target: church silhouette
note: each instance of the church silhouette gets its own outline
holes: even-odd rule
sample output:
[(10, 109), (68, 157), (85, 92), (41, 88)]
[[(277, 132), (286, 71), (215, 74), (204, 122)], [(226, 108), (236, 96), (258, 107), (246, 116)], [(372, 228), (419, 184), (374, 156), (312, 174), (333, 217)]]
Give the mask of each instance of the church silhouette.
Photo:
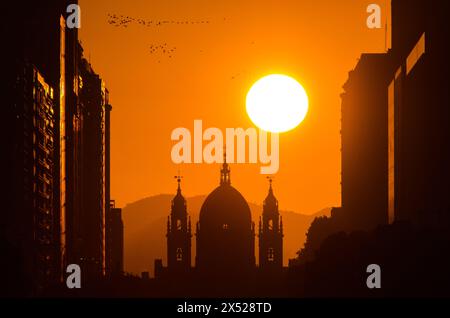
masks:
[(278, 203), (273, 191), (271, 178), (269, 178), (269, 193), (264, 201), (262, 215), (259, 220), (258, 238), (259, 248), (259, 265), (256, 264), (255, 251), (255, 224), (252, 220), (250, 208), (243, 195), (231, 185), (230, 170), (224, 154), (224, 162), (220, 171), (220, 185), (207, 196), (201, 208), (195, 231), (196, 249), (195, 266), (192, 266), (191, 248), (192, 230), (186, 202), (181, 190), (181, 176), (176, 176), (178, 184), (177, 192), (171, 203), (171, 210), (167, 222), (167, 267), (163, 266), (161, 259), (155, 260), (155, 280), (160, 282), (161, 288), (166, 289), (169, 293), (205, 296), (248, 296), (264, 290), (275, 291), (276, 287), (282, 283), (282, 278), (285, 271), (283, 267), (283, 223), (278, 208)]

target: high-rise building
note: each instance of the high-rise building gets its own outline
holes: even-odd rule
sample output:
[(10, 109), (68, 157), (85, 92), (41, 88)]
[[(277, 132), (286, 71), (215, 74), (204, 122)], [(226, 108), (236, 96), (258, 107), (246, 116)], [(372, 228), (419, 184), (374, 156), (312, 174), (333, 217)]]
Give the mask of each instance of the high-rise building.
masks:
[(387, 169), (388, 165), (387, 126), (388, 117), (387, 106), (387, 86), (389, 81), (390, 67), (390, 62), (388, 54), (363, 54), (355, 68), (349, 73), (349, 77), (343, 87), (341, 113), (341, 193), (342, 209), (334, 215), (339, 225), (345, 229), (369, 229), (387, 223), (388, 198)]
[(108, 91), (103, 80), (93, 70), (87, 60), (82, 59), (80, 63), (80, 70), (78, 79), (79, 91), (79, 102), (81, 110), (81, 133), (80, 140), (82, 145), (81, 150), (81, 182), (82, 186), (81, 205), (79, 212), (79, 218), (76, 223), (80, 225), (76, 234), (76, 251), (78, 260), (89, 278), (106, 274), (106, 218), (110, 205), (107, 201), (109, 194), (109, 183), (107, 170), (109, 166), (107, 163), (109, 147), (109, 140), (107, 140), (107, 129), (110, 109)]
[(430, 1), (418, 0), (392, 0), (392, 48), (386, 54), (363, 54), (355, 69), (350, 74), (342, 95), (342, 209), (336, 210), (334, 218), (344, 224), (345, 229), (368, 228), (393, 221), (410, 221), (417, 224), (439, 225), (450, 223), (450, 165), (450, 148), (447, 143), (450, 138), (450, 113), (449, 72), (447, 18), (446, 13), (450, 8), (450, 2), (441, 0)]
[(39, 292), (44, 288), (54, 284), (57, 280), (59, 269), (58, 262), (59, 244), (54, 205), (54, 182), (57, 171), (54, 167), (55, 153), (55, 115), (54, 90), (45, 80), (41, 73), (32, 64), (25, 62), (16, 62), (15, 81), (6, 84), (13, 96), (12, 105), (8, 111), (13, 112), (10, 117), (13, 121), (14, 130), (10, 131), (10, 135), (14, 142), (13, 152), (4, 154), (12, 159), (11, 165), (7, 169), (13, 173), (14, 177), (7, 186), (12, 195), (9, 199), (13, 208), (7, 211), (5, 216), (8, 226), (5, 230), (9, 239), (19, 248), (24, 273), (29, 280), (27, 287), (34, 292)]
[(448, 76), (450, 69), (447, 25), (450, 2), (442, 0), (429, 1), (419, 0), (411, 1), (396, 0), (392, 2), (392, 57), (395, 67), (390, 77), (389, 94), (389, 218), (391, 222), (395, 220), (411, 221), (418, 224), (440, 225), (450, 223), (450, 164), (450, 149), (449, 145), (450, 135), (450, 80)]
[[(95, 75), (87, 76), (87, 85), (89, 92), (82, 90), (82, 71), (88, 72), (82, 60), (82, 48), (78, 40), (78, 30), (66, 26), (67, 6), (79, 1), (54, 1), (35, 3), (7, 2), (1, 9), (5, 14), (0, 21), (0, 35), (8, 47), (0, 51), (1, 60), (5, 62), (3, 72), (5, 85), (0, 86), (1, 94), (5, 106), (2, 110), (1, 141), (2, 148), (1, 165), (13, 169), (5, 169), (4, 178), (5, 184), (11, 185), (2, 195), (5, 216), (0, 218), (0, 240), (9, 248), (11, 255), (15, 255), (17, 266), (5, 266), (6, 273), (10, 267), (16, 272), (17, 276), (10, 275), (12, 286), (24, 285), (20, 293), (32, 293), (38, 291), (45, 277), (52, 277), (52, 284), (63, 282), (66, 265), (73, 263), (78, 264), (95, 254), (95, 262), (99, 262), (99, 274), (105, 274), (105, 220), (110, 200), (109, 147), (110, 130), (108, 93), (102, 82), (95, 81)], [(48, 251), (28, 244), (29, 240), (21, 240), (16, 236), (24, 232), (47, 238), (51, 232), (50, 243), (56, 251), (48, 262)], [(39, 265), (54, 262), (50, 275), (38, 273)], [(84, 239), (95, 232), (100, 243), (94, 242), (87, 249)], [(30, 186), (22, 187), (20, 183), (32, 185), (36, 177), (37, 200), (29, 193)], [(53, 109), (52, 119), (47, 118), (41, 109)], [(28, 202), (34, 202), (38, 212), (43, 214), (36, 214)], [(35, 161), (25, 159), (35, 154), (41, 156)], [(94, 214), (91, 218), (86, 214), (85, 207)], [(89, 190), (99, 192), (92, 195), (86, 194)], [(90, 140), (84, 132), (96, 137)], [(34, 117), (32, 122), (24, 114)], [(35, 222), (29, 223), (32, 214)], [(90, 176), (88, 170), (96, 172)], [(41, 95), (29, 95), (33, 92)]]
[(116, 208), (114, 199), (110, 203), (110, 208), (107, 215), (106, 230), (106, 271), (109, 276), (120, 276), (124, 270), (123, 263), (124, 241), (124, 234), (122, 216), (122, 208)]
[[(22, 142), (26, 128), (16, 126), (16, 120), (22, 118), (16, 113), (24, 111), (17, 109), (17, 99), (31, 96), (20, 89), (33, 86), (31, 79), (21, 88), (17, 86), (24, 78), (23, 68), (16, 65), (33, 65), (34, 71), (26, 71), (29, 73), (38, 72), (53, 93), (52, 101), (53, 115), (53, 160), (47, 162), (52, 178), (51, 182), (47, 182), (45, 194), (49, 188), (53, 192), (51, 198), (53, 211), (49, 213), (47, 219), (52, 217), (52, 246), (60, 250), (54, 258), (59, 268), (53, 268), (51, 276), (57, 281), (62, 279), (64, 265), (67, 261), (67, 236), (70, 232), (66, 225), (71, 209), (67, 199), (71, 194), (66, 186), (74, 180), (65, 173), (73, 168), (65, 163), (71, 156), (67, 151), (66, 141), (71, 140), (70, 126), (65, 123), (72, 122), (71, 113), (73, 106), (68, 98), (72, 86), (65, 83), (73, 83), (73, 70), (74, 42), (77, 38), (77, 29), (67, 29), (65, 23), (66, 8), (70, 1), (54, 1), (37, 3), (7, 2), (2, 8), (3, 16), (0, 22), (0, 34), (7, 47), (1, 50), (0, 56), (4, 64), (4, 75), (5, 83), (0, 88), (5, 107), (3, 108), (1, 142), (5, 154), (2, 158), (2, 166), (7, 167), (17, 166), (18, 170), (25, 169), (28, 163), (19, 161), (14, 157)], [(27, 229), (26, 214), (32, 210), (25, 210), (21, 202), (27, 201), (23, 189), (12, 187), (2, 194), (2, 201), (5, 211), (15, 216), (2, 218), (1, 233), (16, 255), (31, 255), (20, 260), (17, 268), (24, 267), (18, 270), (17, 277), (11, 279), (27, 281), (23, 293), (34, 293), (41, 284), (33, 279), (40, 275), (28, 270), (34, 266), (30, 259), (38, 250), (27, 245), (22, 245), (20, 240), (16, 240), (14, 233), (19, 233)], [(18, 180), (15, 169), (5, 169), (4, 180), (6, 184), (13, 184)], [(42, 144), (29, 144), (33, 152), (42, 151)], [(11, 89), (10, 83), (15, 83), (16, 87)], [(34, 77), (28, 75), (24, 77), (28, 79)]]

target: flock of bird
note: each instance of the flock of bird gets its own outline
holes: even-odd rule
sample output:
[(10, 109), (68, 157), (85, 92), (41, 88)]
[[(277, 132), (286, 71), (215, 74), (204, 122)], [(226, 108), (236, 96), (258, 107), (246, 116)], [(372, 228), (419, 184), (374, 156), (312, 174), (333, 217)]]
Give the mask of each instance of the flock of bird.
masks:
[(159, 26), (171, 24), (172, 25), (187, 25), (204, 24), (208, 24), (211, 22), (207, 20), (190, 21), (186, 20), (182, 21), (172, 20), (146, 20), (132, 17), (123, 15), (109, 14), (108, 12), (108, 23), (113, 26), (118, 27), (125, 27), (125, 29), (129, 25), (133, 23), (144, 26), (148, 27), (155, 26)]
[(164, 55), (168, 57), (168, 58), (172, 58), (177, 48), (168, 46), (167, 43), (165, 43), (161, 45), (150, 45), (150, 54), (160, 55)]
[[(120, 27), (127, 28), (129, 25), (134, 24), (141, 25), (145, 27), (159, 26), (168, 25), (189, 25), (208, 24), (211, 22), (207, 20), (182, 20), (146, 20), (124, 15), (113, 14), (107, 13), (108, 20), (108, 24), (115, 27)], [(169, 46), (166, 42), (162, 44), (151, 44), (149, 50), (150, 54), (155, 55), (160, 63), (162, 56), (170, 58), (173, 58), (177, 48)], [(234, 79), (240, 75), (239, 73), (231, 77), (231, 79)], [(226, 17), (222, 19), (226, 22)], [(203, 53), (203, 49), (198, 52)]]

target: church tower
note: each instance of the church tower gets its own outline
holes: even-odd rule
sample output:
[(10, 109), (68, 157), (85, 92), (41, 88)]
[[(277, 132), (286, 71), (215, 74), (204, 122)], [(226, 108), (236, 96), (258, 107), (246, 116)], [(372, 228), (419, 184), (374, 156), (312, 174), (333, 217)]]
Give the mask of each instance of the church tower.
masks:
[(220, 174), (220, 185), (208, 195), (201, 208), (196, 230), (196, 271), (202, 275), (213, 277), (212, 282), (217, 282), (217, 278), (228, 283), (234, 281), (239, 277), (238, 281), (248, 277), (255, 269), (255, 227), (252, 221), (250, 208), (247, 202), (240, 192), (231, 185), (230, 168), (226, 160), (226, 155), (224, 150), (224, 159)]
[(278, 206), (278, 202), (273, 193), (272, 184), (272, 179), (269, 177), (269, 191), (263, 205), (262, 220), (260, 217), (259, 228), (259, 265), (262, 270), (281, 270), (283, 266), (283, 227), (282, 218), (279, 213)]
[(172, 199), (171, 208), (171, 212), (167, 222), (167, 248), (168, 270), (171, 273), (184, 273), (191, 269), (191, 228), (190, 217), (188, 217), (186, 201), (181, 192), (181, 176), (179, 175), (175, 177), (178, 183), (177, 195)]

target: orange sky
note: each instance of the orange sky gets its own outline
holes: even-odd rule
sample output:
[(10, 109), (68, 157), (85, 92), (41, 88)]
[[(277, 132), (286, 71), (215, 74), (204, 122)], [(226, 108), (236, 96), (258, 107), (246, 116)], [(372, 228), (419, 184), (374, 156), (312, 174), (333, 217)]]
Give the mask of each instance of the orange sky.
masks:
[[(178, 165), (172, 163), (170, 154), (173, 143), (169, 137), (174, 128), (187, 127), (193, 132), (193, 119), (202, 119), (204, 128), (253, 127), (245, 111), (245, 96), (252, 84), (262, 76), (273, 73), (287, 74), (297, 79), (306, 89), (310, 99), (309, 112), (304, 122), (294, 130), (280, 135), (280, 168), (274, 180), (274, 189), (281, 208), (309, 214), (326, 207), (340, 205), (340, 92), (349, 72), (357, 63), (357, 59), (362, 52), (383, 52), (385, 47), (385, 29), (371, 30), (366, 27), (366, 7), (373, 2), (385, 9), (386, 0), (340, 0), (239, 0), (128, 0), (81, 0), (82, 24), (80, 35), (85, 51), (95, 70), (105, 81), (110, 92), (112, 106), (111, 167), (111, 193), (119, 207), (148, 196), (163, 193), (173, 193), (176, 189), (176, 182), (173, 177), (180, 167), (184, 176), (183, 191), (188, 196), (209, 193), (219, 183), (219, 165)], [(261, 203), (267, 192), (267, 180), (259, 172), (260, 164), (252, 165), (232, 165), (231, 183), (250, 201)], [(208, 24), (169, 24), (147, 27), (131, 23), (127, 28), (108, 25), (108, 13), (150, 20), (209, 21)], [(158, 53), (150, 54), (150, 45), (164, 45), (176, 48), (172, 57)]]

